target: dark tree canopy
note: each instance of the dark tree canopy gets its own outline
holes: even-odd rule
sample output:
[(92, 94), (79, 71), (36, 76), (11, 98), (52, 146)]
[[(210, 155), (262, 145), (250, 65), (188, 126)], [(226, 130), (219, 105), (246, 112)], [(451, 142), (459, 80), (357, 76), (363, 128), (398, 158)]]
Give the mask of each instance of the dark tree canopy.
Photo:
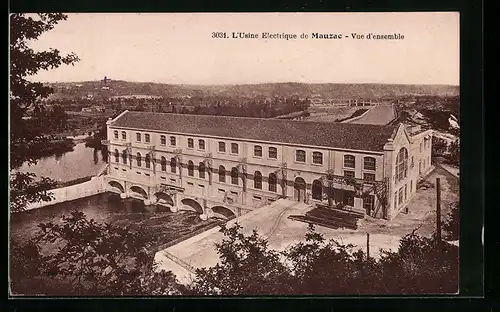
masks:
[[(47, 70), (56, 68), (64, 64), (73, 64), (79, 60), (74, 54), (62, 56), (57, 49), (51, 49), (47, 51), (35, 51), (29, 46), (29, 42), (37, 39), (44, 33), (51, 30), (61, 21), (66, 20), (67, 16), (59, 13), (42, 13), (38, 14), (10, 14), (10, 148), (11, 190), (10, 194), (11, 210), (16, 211), (24, 209), (28, 203), (51, 199), (47, 191), (54, 185), (50, 180), (35, 181), (34, 175), (12, 171), (18, 168), (25, 162), (32, 164), (40, 157), (40, 149), (48, 144), (48, 139), (42, 135), (42, 129), (33, 122), (24, 118), (28, 109), (38, 107), (40, 100), (49, 96), (53, 90), (39, 82), (30, 81), (28, 77), (36, 74), (41, 70)], [(64, 112), (57, 108), (53, 113), (57, 118), (56, 127), (63, 128), (66, 122)], [(39, 108), (34, 112), (40, 116), (43, 110)]]

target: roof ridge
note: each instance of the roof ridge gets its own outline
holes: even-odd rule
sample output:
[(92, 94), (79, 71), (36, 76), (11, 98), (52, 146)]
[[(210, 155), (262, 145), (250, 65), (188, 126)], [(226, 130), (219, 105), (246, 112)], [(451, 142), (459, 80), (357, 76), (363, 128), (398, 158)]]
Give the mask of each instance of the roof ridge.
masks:
[(319, 124), (323, 125), (328, 124), (334, 127), (338, 126), (347, 127), (353, 127), (364, 128), (368, 127), (381, 128), (389, 128), (393, 129), (398, 127), (398, 125), (390, 124), (385, 125), (371, 124), (363, 124), (347, 123), (337, 122), (321, 121), (299, 120), (280, 119), (274, 118), (252, 117), (239, 116), (219, 115), (197, 114), (168, 113), (153, 112), (137, 111), (127, 111), (127, 113), (142, 114), (165, 115), (187, 116), (191, 116), (213, 118), (231, 118), (236, 119), (255, 120), (259, 120), (269, 122), (275, 122), (305, 124), (303, 123), (314, 124)]

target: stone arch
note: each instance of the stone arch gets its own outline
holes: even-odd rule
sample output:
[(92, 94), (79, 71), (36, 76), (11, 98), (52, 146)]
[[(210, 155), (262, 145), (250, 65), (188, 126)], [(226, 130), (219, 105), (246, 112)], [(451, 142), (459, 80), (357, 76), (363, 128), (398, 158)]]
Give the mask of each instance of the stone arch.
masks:
[(311, 194), (312, 192), (312, 198), (318, 200), (322, 200), (323, 194), (323, 186), (320, 180), (314, 180), (312, 183)]
[(174, 206), (174, 202), (173, 198), (169, 195), (162, 192), (159, 192), (154, 194), (157, 199), (157, 203), (160, 204), (170, 206)]
[(215, 217), (219, 217), (220, 218), (229, 220), (235, 218), (236, 218), (236, 214), (230, 209), (222, 206), (215, 206), (211, 208), (211, 209)]
[(195, 211), (201, 214), (203, 214), (203, 208), (196, 200), (189, 198), (185, 198), (180, 202), (184, 205), (181, 206), (186, 210), (190, 210)]
[(306, 188), (306, 184), (305, 180), (301, 177), (297, 177), (294, 182), (294, 200), (301, 202), (303, 202), (306, 200), (305, 195)]
[(133, 193), (137, 194), (146, 199), (148, 198), (148, 194), (147, 193), (142, 187), (135, 185), (130, 187), (130, 192)]
[(115, 191), (118, 190), (120, 194), (121, 193), (124, 193), (125, 190), (121, 183), (120, 183), (116, 181), (109, 181), (108, 184), (111, 188), (111, 191)]

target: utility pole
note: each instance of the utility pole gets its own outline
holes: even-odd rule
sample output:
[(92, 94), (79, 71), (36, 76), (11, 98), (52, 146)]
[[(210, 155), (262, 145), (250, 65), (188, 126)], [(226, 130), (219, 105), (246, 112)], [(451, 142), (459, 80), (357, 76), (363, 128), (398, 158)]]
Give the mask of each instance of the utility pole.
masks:
[(370, 255), (370, 240), (369, 233), (367, 233), (367, 260), (369, 259)]
[(441, 199), (440, 182), (440, 178), (436, 178), (436, 193), (437, 197), (436, 208), (436, 234), (437, 242), (440, 243), (441, 241)]

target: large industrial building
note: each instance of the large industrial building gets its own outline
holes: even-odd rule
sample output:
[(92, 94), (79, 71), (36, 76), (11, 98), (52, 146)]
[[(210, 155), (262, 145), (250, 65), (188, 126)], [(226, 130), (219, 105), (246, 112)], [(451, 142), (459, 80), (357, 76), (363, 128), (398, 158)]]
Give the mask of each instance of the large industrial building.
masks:
[(125, 111), (117, 117), (107, 122), (107, 143), (110, 156), (106, 180), (110, 191), (120, 193), (122, 198), (131, 197), (144, 200), (145, 205), (166, 205), (174, 212), (180, 209), (198, 210), (201, 218), (216, 216), (232, 217), (241, 215), (283, 197), (310, 204), (321, 203), (344, 209), (364, 210), (367, 215), (379, 218), (392, 219), (403, 209), (415, 194), (418, 180), (431, 169), (431, 152), (432, 130), (408, 129), (402, 124), (390, 126), (299, 121), (221, 116), (209, 116)]

